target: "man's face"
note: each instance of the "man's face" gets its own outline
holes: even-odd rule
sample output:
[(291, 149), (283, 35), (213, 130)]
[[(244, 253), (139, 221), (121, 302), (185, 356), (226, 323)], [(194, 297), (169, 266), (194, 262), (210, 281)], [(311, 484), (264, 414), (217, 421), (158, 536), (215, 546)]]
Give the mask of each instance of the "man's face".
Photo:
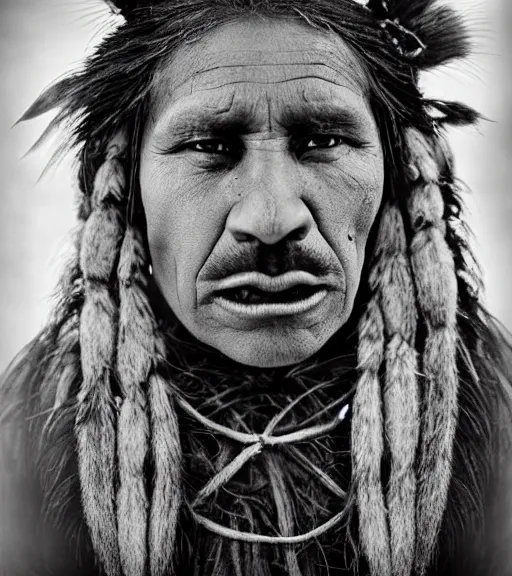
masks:
[(358, 288), (367, 238), (381, 200), (384, 180), (382, 148), (370, 104), (365, 73), (349, 47), (337, 37), (293, 21), (252, 19), (223, 25), (195, 43), (181, 47), (158, 77), (152, 112), (143, 138), (140, 177), (154, 277), (165, 299), (191, 334), (235, 360), (252, 366), (271, 367), (297, 363), (315, 353), (348, 320)]

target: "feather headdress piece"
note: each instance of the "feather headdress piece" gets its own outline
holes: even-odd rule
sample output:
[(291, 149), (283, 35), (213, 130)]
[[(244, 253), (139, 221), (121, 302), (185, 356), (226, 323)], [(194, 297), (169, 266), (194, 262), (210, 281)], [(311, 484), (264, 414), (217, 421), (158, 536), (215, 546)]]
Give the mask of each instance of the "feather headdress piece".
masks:
[[(309, 24), (338, 33), (360, 54), (372, 80), (372, 103), (390, 169), (374, 249), (368, 260), (368, 298), (358, 322), (358, 379), (352, 409), (352, 490), (355, 495), (360, 546), (372, 576), (423, 576), (434, 558), (452, 475), (453, 446), (458, 419), (460, 318), (476, 311), (471, 269), (464, 263), (464, 242), (458, 235), (458, 204), (451, 157), (440, 129), (447, 123), (472, 123), (478, 115), (461, 104), (424, 99), (417, 85), (419, 72), (467, 55), (467, 32), (455, 12), (430, 0), (316, 0), (116, 0), (108, 3), (127, 19), (87, 61), (83, 70), (51, 87), (24, 115), (24, 121), (58, 106), (60, 110), (50, 128), (71, 121), (74, 144), (81, 146), (82, 229), (67, 302), (74, 302), (59, 339), (74, 338), (79, 346), (82, 378), (78, 393), (75, 426), (83, 510), (93, 547), (108, 576), (171, 575), (179, 510), (184, 506), (179, 410), (217, 434), (243, 445), (238, 457), (224, 465), (190, 504), (192, 508), (229, 480), (244, 464), (274, 443), (302, 441), (328, 432), (340, 418), (322, 428), (302, 430), (298, 438), (273, 437), (271, 427), (262, 435), (237, 432), (208, 420), (185, 401), (162, 374), (166, 351), (148, 292), (148, 268), (143, 225), (131, 215), (130, 204), (137, 181), (138, 148), (145, 107), (161, 60), (187, 38), (197, 36), (229, 17), (249, 11), (305, 18)], [(270, 542), (285, 546), (289, 573), (298, 574), (291, 546), (333, 527), (345, 514), (303, 536), (284, 533)], [(267, 543), (264, 537), (221, 526), (195, 513), (196, 521), (226, 540)], [(56, 412), (69, 392), (69, 377), (65, 369), (56, 393)], [(323, 471), (312, 470), (341, 497)], [(148, 458), (155, 472), (149, 484), (145, 474)]]

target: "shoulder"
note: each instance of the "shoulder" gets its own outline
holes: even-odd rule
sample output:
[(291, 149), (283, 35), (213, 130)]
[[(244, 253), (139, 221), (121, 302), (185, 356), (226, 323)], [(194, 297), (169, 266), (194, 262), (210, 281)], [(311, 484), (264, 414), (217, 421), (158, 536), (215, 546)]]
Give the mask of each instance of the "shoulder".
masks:
[(44, 355), (40, 342), (36, 339), (24, 349), (12, 363), (0, 380), (0, 516), (2, 520), (0, 527), (0, 557), (2, 561), (1, 567), (4, 572), (15, 575), (21, 574), (27, 565), (26, 560), (35, 556), (33, 526), (37, 523), (38, 497), (37, 483), (33, 470), (33, 461), (30, 448), (30, 419), (33, 412), (31, 409), (34, 380), (38, 377), (40, 363)]
[(471, 549), (471, 555), (476, 555), (479, 559), (475, 576), (512, 576), (512, 336), (491, 317), (488, 322), (488, 337), (479, 347), (479, 365), (480, 385), (488, 399), (489, 414), (475, 412), (472, 418), (481, 418), (489, 435), (487, 446), (490, 458), (479, 460), (482, 467), (485, 463), (488, 468), (483, 471), (487, 480), (482, 503), (483, 507), (482, 524), (478, 526), (468, 544)]
[[(63, 406), (58, 418), (51, 420), (58, 387), (67, 366), (58, 358), (50, 335), (43, 333), (27, 346), (12, 363), (0, 381), (0, 518), (0, 573), (18, 576), (70, 573), (78, 574), (73, 563), (69, 564), (68, 536), (74, 538), (73, 532), (81, 529), (80, 498), (79, 486), (71, 480), (76, 477), (75, 461), (76, 455), (73, 433), (74, 413), (72, 407)], [(71, 385), (78, 375), (79, 366), (71, 375)], [(73, 569), (66, 569), (73, 564)]]
[(488, 512), (486, 520), (487, 532), (485, 540), (486, 559), (486, 565), (492, 569), (485, 574), (499, 574), (505, 576), (512, 576), (512, 402), (511, 381), (507, 378), (502, 381), (500, 390), (501, 400), (494, 423), (496, 438), (496, 451), (494, 461), (494, 472), (490, 486), (488, 504)]

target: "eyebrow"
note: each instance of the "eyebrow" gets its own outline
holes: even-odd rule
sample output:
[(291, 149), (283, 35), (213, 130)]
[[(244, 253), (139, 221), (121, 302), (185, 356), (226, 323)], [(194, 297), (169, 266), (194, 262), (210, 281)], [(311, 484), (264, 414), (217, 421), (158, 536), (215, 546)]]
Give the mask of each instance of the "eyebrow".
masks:
[(351, 107), (339, 106), (332, 103), (315, 103), (315, 105), (307, 104), (300, 105), (296, 108), (288, 108), (283, 111), (281, 123), (290, 133), (294, 133), (313, 130), (323, 131), (328, 130), (339, 129), (351, 133), (361, 132), (362, 129), (366, 129), (369, 118), (366, 113), (362, 114), (360, 110), (355, 110)]
[[(259, 131), (255, 123), (255, 113), (248, 107), (243, 105), (235, 107), (226, 106), (220, 114), (215, 107), (207, 107), (195, 102), (192, 106), (169, 114), (165, 123), (166, 138), (177, 139), (195, 134), (201, 135), (205, 134), (220, 135), (245, 135)], [(290, 135), (332, 130), (342, 130), (349, 135), (357, 135), (369, 130), (369, 121), (372, 117), (369, 108), (365, 107), (364, 111), (355, 110), (353, 106), (338, 105), (331, 102), (316, 101), (312, 103), (304, 101), (295, 106), (283, 110), (281, 117), (275, 120), (278, 125), (286, 130)]]

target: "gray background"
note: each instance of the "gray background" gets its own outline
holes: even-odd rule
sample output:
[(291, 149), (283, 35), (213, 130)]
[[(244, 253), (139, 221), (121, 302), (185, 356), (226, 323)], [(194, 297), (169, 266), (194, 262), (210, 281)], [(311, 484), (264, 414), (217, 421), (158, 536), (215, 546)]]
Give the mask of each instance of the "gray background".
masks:
[[(68, 158), (38, 181), (51, 153), (51, 142), (27, 157), (23, 157), (51, 118), (47, 116), (30, 123), (11, 127), (47, 84), (71, 69), (76, 68), (84, 56), (116, 21), (99, 0), (4, 0), (0, 8), (0, 63), (2, 83), (0, 94), (0, 173), (2, 177), (0, 224), (0, 371), (4, 368), (16, 352), (33, 337), (43, 325), (51, 307), (51, 295), (69, 247), (69, 233), (74, 225), (74, 168), (72, 158)], [(509, 37), (512, 20), (512, 2), (508, 0), (444, 1), (463, 10), (475, 35), (475, 46), (472, 58), (466, 63), (453, 65), (422, 79), (425, 92), (432, 97), (461, 100), (477, 108), (491, 121), (483, 123), (477, 128), (451, 130), (450, 135), (457, 162), (458, 174), (474, 192), (467, 197), (470, 224), (476, 236), (475, 250), (485, 272), (486, 290), (485, 300), (489, 308), (508, 328), (512, 329), (512, 199), (508, 183), (512, 160), (512, 82), (512, 41)]]

